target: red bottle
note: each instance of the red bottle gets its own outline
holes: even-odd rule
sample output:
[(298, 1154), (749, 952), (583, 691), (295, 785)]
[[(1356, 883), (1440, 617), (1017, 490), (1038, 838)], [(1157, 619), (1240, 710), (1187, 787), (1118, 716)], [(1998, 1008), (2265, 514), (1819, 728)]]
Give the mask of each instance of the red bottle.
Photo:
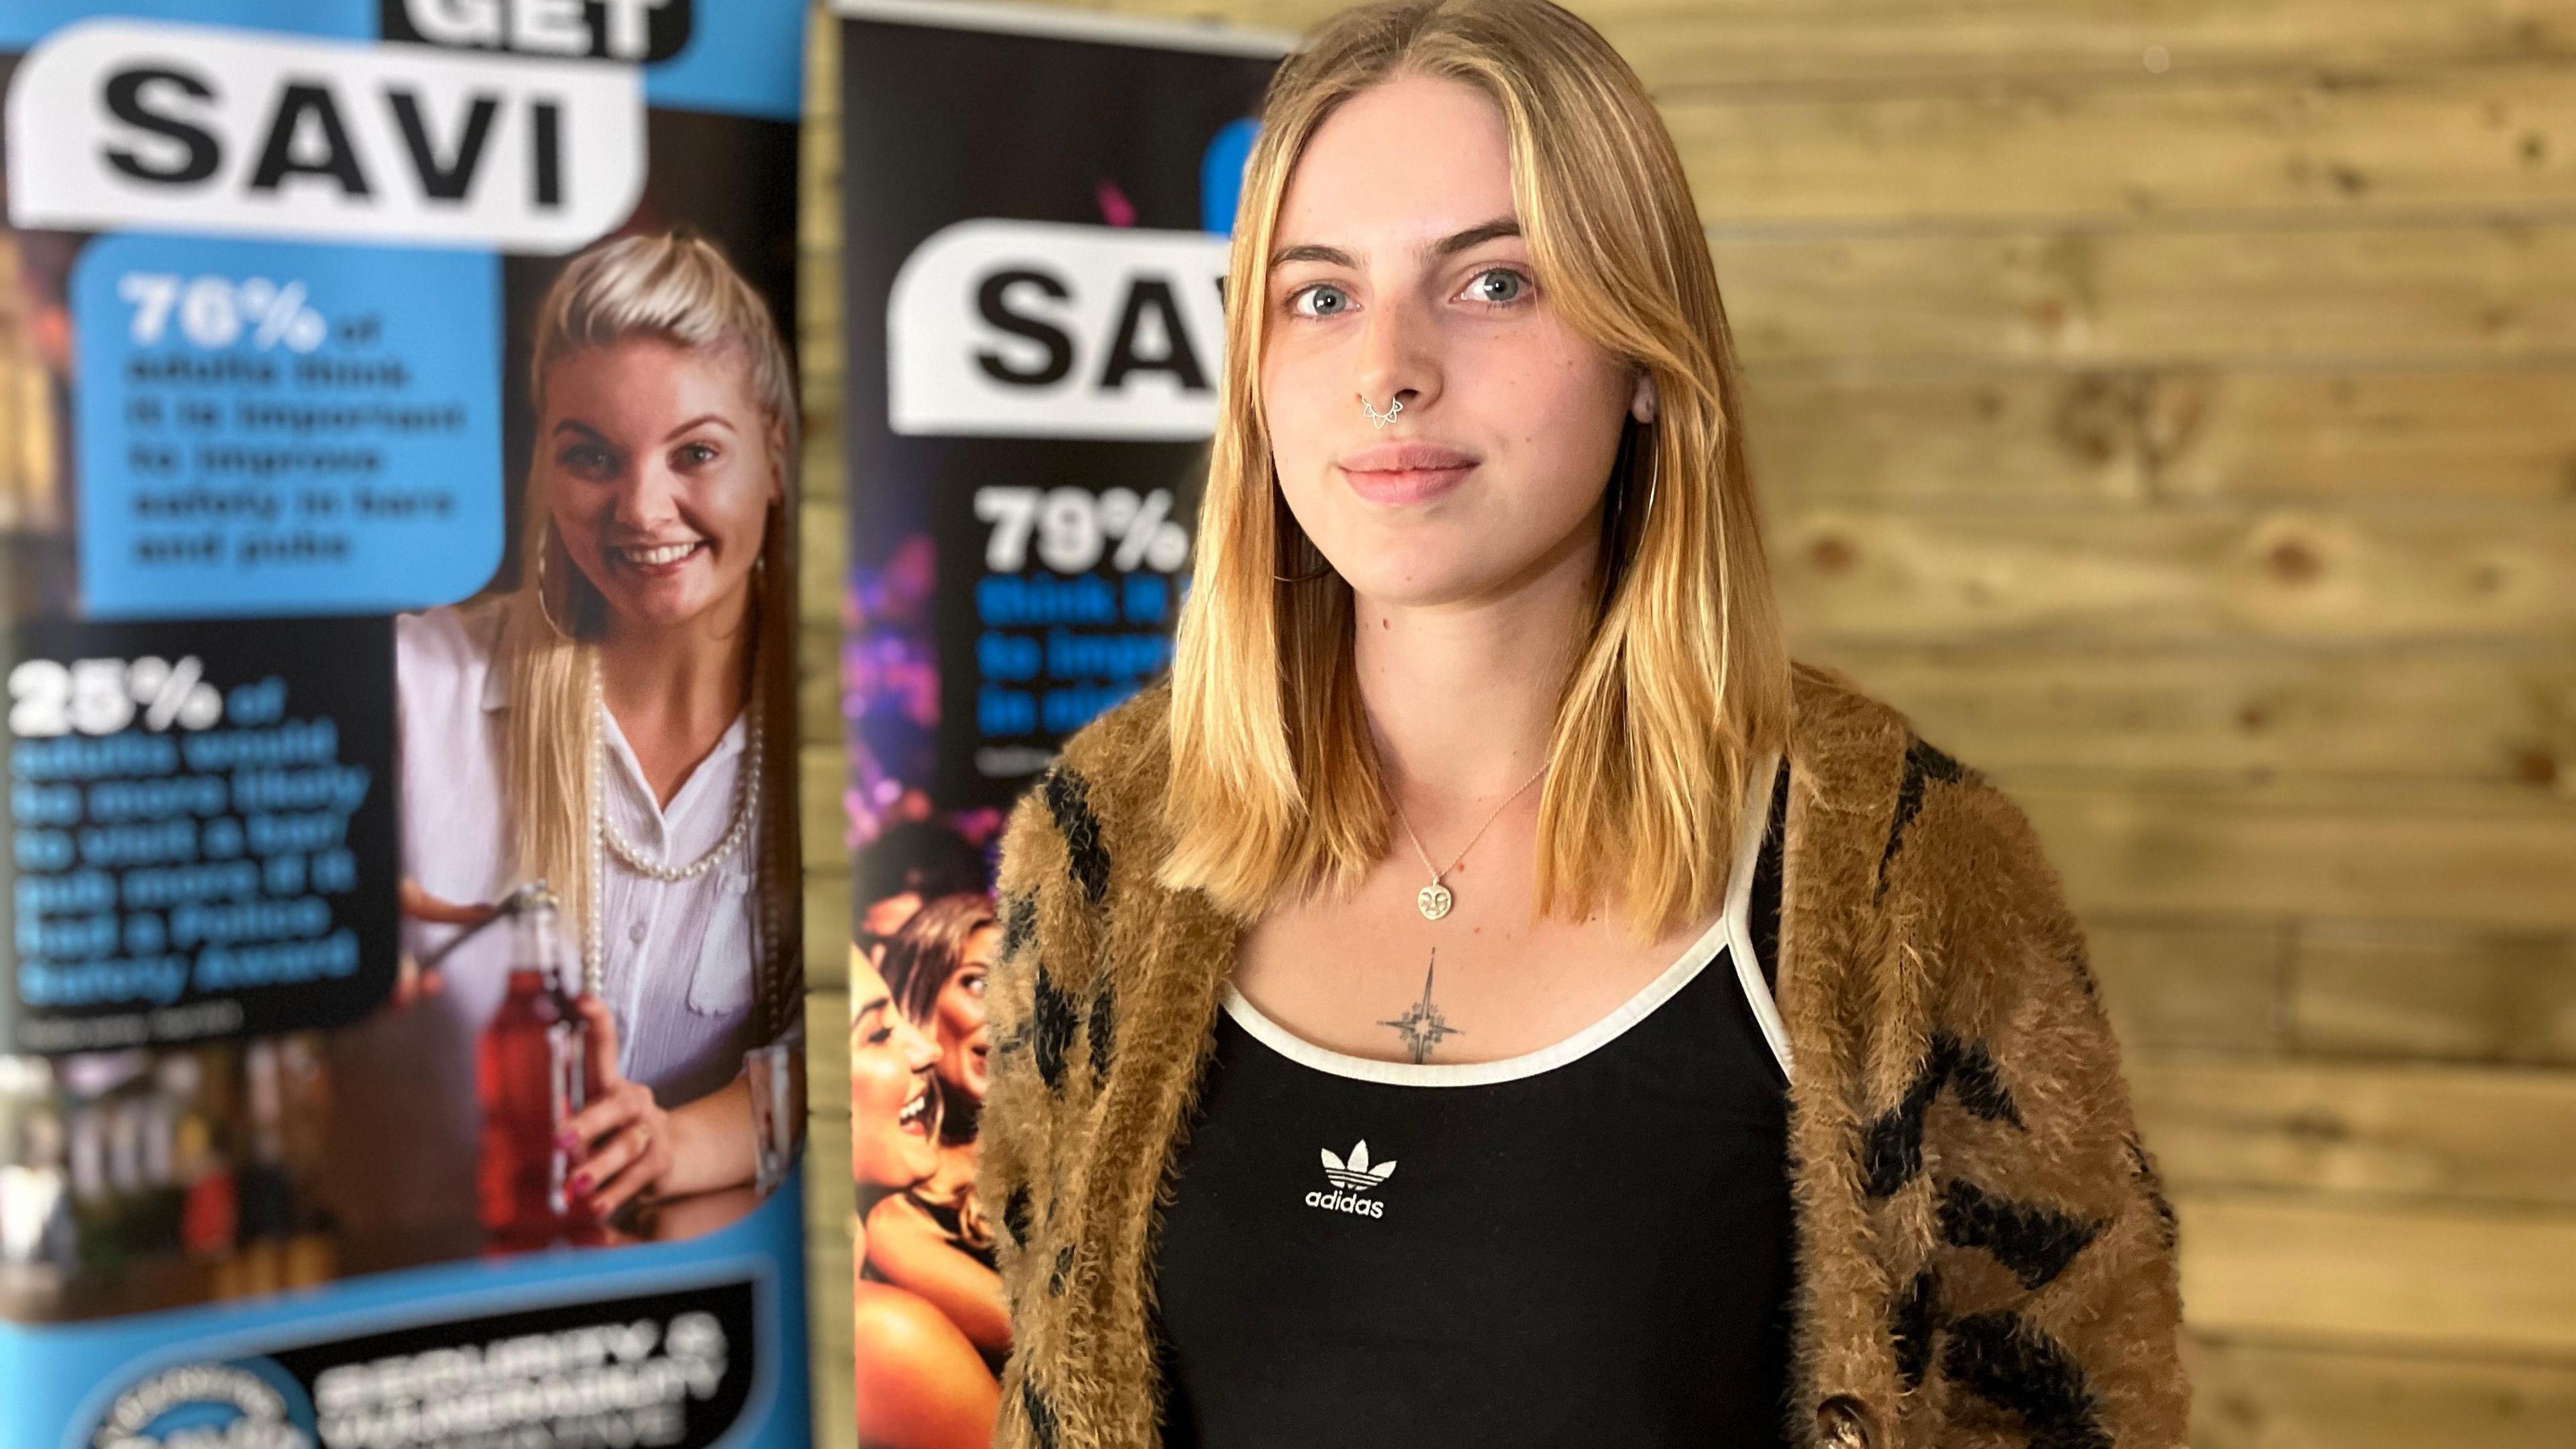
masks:
[(566, 1190), (571, 1158), (557, 1140), (586, 1098), (586, 1033), (565, 988), (565, 963), (552, 895), (536, 891), (526, 897), (511, 919), (512, 955), (506, 996), (479, 1043), (478, 1086), (483, 1119), (479, 1160), (480, 1218), (489, 1245), (508, 1252), (531, 1249), (579, 1236), (586, 1226), (573, 1209)]

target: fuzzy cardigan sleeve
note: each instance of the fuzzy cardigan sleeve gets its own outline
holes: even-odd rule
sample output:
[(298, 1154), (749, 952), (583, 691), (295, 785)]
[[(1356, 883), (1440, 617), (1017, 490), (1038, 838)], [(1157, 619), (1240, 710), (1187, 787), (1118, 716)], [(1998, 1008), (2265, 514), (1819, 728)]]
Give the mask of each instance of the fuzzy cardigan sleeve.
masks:
[(2163, 1449), (2183, 1442), (2190, 1392), (2181, 1360), (2176, 1221), (2135, 1123), (2117, 1045), (2086, 959), (2085, 939), (2027, 816), (2005, 794), (1917, 742), (1915, 753), (1927, 756), (1915, 831), (1886, 875), (1892, 939), (1929, 999), (1911, 1081), (1865, 1129), (1862, 1186), (1897, 1257), (1889, 1326), (1905, 1400), (1939, 1426), (1929, 1443), (1983, 1442), (1982, 1433), (2021, 1435), (2052, 1449)]
[(1051, 1326), (1044, 1316), (1022, 1311), (1037, 1293), (1062, 1292), (1078, 1229), (1068, 1213), (1060, 1222), (1055, 1192), (1062, 1179), (1063, 1091), (1094, 1072), (1077, 1058), (1098, 1050), (1077, 1044), (1086, 1024), (1075, 1001), (1093, 977), (1102, 937), (1099, 823), (1087, 805), (1083, 778), (1059, 762), (1016, 802), (1005, 827), (995, 888), (1003, 932), (1002, 951), (988, 976), (986, 1004), (993, 1046), (986, 1100), (980, 1121), (976, 1194), (990, 1220), (1002, 1225), (996, 1260), (1016, 1336), (1000, 1382), (1002, 1405), (993, 1443), (1053, 1449), (1061, 1431), (1052, 1399), (1028, 1379), (1028, 1364), (1061, 1352), (1064, 1346), (1031, 1339)]
[(986, 1008), (993, 1047), (986, 1101), (978, 1135), (978, 1167), (974, 1188), (989, 1221), (1003, 1225), (996, 1251), (1005, 1293), (1014, 1310), (1025, 1288), (1029, 1257), (1026, 1247), (1033, 1227), (1033, 1174), (1046, 1157), (1045, 1144), (1033, 1138), (1044, 1124), (1037, 1103), (1033, 1055), (1035, 974), (1038, 969), (1037, 918), (1047, 874), (1037, 863), (1051, 830), (1034, 790), (1017, 802), (1006, 825), (996, 886), (1003, 931), (1002, 949), (987, 979)]

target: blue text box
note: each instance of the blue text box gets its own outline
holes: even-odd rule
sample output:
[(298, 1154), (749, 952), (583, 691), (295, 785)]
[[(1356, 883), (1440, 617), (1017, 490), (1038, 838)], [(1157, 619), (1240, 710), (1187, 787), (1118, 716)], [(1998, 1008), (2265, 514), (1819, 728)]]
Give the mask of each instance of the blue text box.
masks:
[(491, 254), (130, 234), (101, 237), (82, 252), (72, 283), (78, 362), (79, 552), (85, 612), (95, 618), (385, 612), (457, 601), (482, 587), (498, 564), (503, 542), (500, 266)]

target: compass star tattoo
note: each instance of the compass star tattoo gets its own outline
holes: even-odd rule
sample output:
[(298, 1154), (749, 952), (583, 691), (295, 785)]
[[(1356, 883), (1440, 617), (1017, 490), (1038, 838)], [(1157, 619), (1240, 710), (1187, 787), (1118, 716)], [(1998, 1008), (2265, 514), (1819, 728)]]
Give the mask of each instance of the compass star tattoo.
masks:
[(1436, 970), (1436, 946), (1427, 970), (1423, 995), (1402, 1017), (1377, 1023), (1395, 1028), (1403, 1035), (1412, 1063), (1424, 1063), (1443, 1037), (1454, 1034), (1464, 1034), (1463, 1030), (1449, 1025), (1431, 998), (1433, 974)]

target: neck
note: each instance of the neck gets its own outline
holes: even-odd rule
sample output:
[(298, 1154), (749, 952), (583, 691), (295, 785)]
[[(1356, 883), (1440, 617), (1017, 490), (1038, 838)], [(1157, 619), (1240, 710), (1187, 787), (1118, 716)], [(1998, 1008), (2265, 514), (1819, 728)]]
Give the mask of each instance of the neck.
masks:
[(686, 734), (721, 733), (743, 709), (748, 697), (756, 623), (747, 586), (737, 597), (677, 626), (648, 627), (612, 616), (607, 633), (599, 644), (603, 700), (620, 724), (651, 723)]
[[(1366, 597), (1355, 598), (1354, 666), (1386, 781), (1418, 832), (1455, 835), (1439, 827), (1487, 817), (1547, 761), (1561, 689), (1575, 658), (1575, 643), (1593, 611), (1590, 530), (1577, 530), (1584, 546), (1561, 550), (1493, 596), (1441, 605), (1393, 605)], [(1506, 810), (1534, 813), (1535, 785)]]

